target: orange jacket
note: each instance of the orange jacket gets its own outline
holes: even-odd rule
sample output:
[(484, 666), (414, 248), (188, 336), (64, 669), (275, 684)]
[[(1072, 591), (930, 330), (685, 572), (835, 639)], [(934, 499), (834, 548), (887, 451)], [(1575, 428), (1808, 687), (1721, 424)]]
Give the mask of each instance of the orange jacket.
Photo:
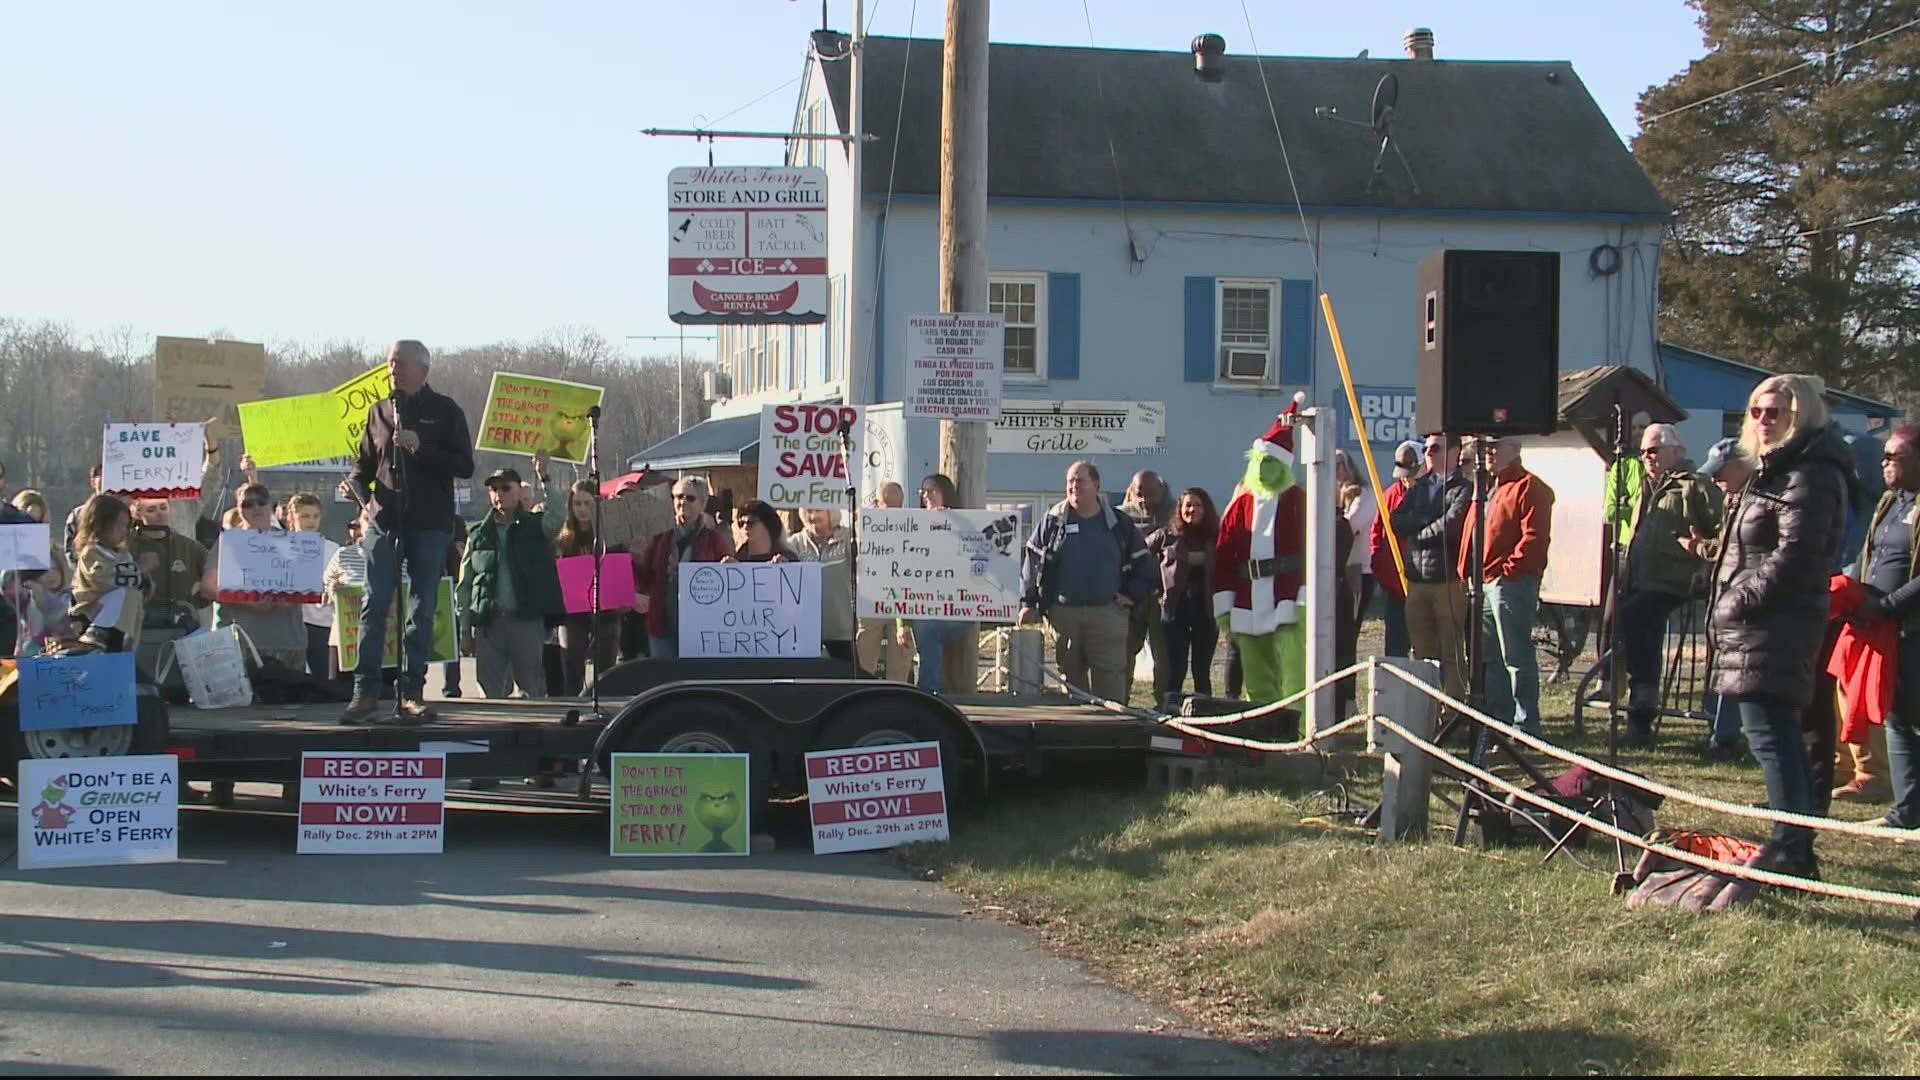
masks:
[[(1541, 576), (1547, 563), (1554, 491), (1543, 481), (1516, 463), (1496, 477), (1496, 484), (1488, 501), (1483, 580)], [(1468, 580), (1471, 573), (1471, 543), (1462, 543), (1458, 566), (1462, 580)], [(1479, 508), (1469, 506), (1464, 535), (1471, 537)]]

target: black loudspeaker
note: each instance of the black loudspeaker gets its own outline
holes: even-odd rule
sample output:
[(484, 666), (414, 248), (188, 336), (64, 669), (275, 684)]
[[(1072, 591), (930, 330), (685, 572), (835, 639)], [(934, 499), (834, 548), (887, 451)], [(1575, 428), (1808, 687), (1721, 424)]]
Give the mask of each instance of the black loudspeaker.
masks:
[(1418, 333), (1416, 349), (1416, 428), (1419, 433), (1510, 435), (1552, 433), (1558, 426), (1559, 255), (1554, 252), (1446, 250), (1423, 259), (1418, 267)]

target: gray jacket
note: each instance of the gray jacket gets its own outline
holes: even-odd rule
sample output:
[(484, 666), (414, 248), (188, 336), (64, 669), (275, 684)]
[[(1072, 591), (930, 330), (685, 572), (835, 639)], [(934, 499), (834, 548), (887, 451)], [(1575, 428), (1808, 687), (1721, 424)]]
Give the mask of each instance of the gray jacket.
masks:
[(852, 556), (854, 540), (848, 529), (836, 528), (829, 538), (820, 541), (807, 529), (786, 536), (787, 545), (798, 561), (821, 564), (821, 636), (823, 642), (853, 641), (855, 624), (852, 591)]

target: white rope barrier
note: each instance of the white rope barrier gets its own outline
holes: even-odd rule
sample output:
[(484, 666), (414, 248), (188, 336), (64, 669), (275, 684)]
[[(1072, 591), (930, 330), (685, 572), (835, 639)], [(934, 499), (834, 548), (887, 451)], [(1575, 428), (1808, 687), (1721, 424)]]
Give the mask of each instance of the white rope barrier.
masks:
[[(1246, 718), (1264, 716), (1274, 711), (1277, 706), (1266, 706), (1227, 716), (1200, 718), (1175, 717), (1170, 714), (1123, 705), (1074, 686), (1055, 672), (1043, 669), (1044, 674), (1072, 698), (1155, 723), (1198, 739), (1223, 745), (1270, 753), (1289, 753), (1309, 749), (1318, 741), (1361, 726), (1369, 719), (1363, 715), (1356, 715), (1293, 742), (1277, 743), (1226, 735), (1207, 730), (1202, 724), (1216, 726)], [(1287, 701), (1297, 701), (1325, 686), (1363, 670), (1366, 665), (1355, 665), (1348, 669), (1334, 673)]]
[(1695, 806), (1738, 817), (1870, 838), (1895, 840), (1910, 843), (1920, 840), (1920, 832), (1866, 823), (1848, 822), (1732, 803), (1685, 791), (1636, 774), (1615, 768), (1573, 751), (1566, 750), (1474, 709), (1414, 675), (1393, 665), (1381, 664), (1379, 668), (1462, 714), (1543, 754), (1570, 764), (1580, 765), (1599, 775), (1631, 787)]
[(1816, 894), (1920, 910), (1920, 896), (1827, 883), (1729, 863), (1670, 846), (1654, 843), (1511, 783), (1451, 753), (1383, 715), (1374, 719), (1380, 726), (1398, 735), (1408, 744), (1489, 786), (1500, 789), (1541, 809), (1580, 824), (1631, 846), (1726, 876)]
[(1336, 683), (1367, 670), (1368, 664), (1356, 663), (1319, 679), (1302, 690), (1280, 701), (1261, 705), (1235, 713), (1203, 717), (1178, 717), (1153, 709), (1142, 709), (1107, 699), (1071, 685), (1055, 671), (1043, 668), (1046, 677), (1062, 687), (1068, 694), (1082, 701), (1138, 718), (1160, 721), (1175, 720), (1193, 727), (1216, 727), (1264, 717), (1289, 709), (1313, 695)]

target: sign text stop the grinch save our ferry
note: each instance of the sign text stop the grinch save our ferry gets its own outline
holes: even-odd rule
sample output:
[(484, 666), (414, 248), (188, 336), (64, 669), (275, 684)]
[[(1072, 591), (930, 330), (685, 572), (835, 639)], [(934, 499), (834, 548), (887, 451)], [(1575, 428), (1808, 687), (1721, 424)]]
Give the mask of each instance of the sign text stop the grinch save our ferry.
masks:
[(789, 403), (762, 407), (759, 450), (759, 497), (774, 507), (842, 509), (847, 507), (848, 463), (860, 463), (864, 420), (862, 407), (834, 404)]

